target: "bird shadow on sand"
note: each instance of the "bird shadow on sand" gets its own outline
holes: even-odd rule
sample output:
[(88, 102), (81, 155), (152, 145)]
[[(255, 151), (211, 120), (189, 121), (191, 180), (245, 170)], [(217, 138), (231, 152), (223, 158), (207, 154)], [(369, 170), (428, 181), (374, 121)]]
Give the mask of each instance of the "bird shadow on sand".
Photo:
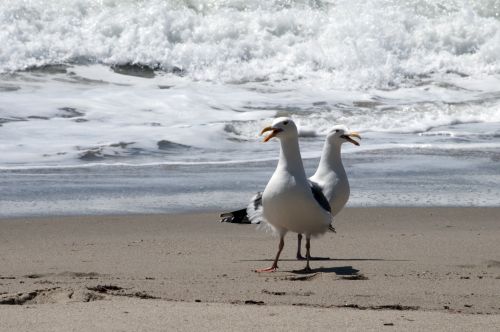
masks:
[(287, 272), (297, 274), (306, 274), (327, 273), (334, 273), (337, 275), (347, 276), (356, 275), (361, 271), (351, 266), (341, 266), (339, 267), (326, 267), (312, 268), (309, 270), (295, 270), (285, 271)]
[(341, 266), (339, 267), (322, 267), (318, 268), (308, 269), (281, 271), (285, 273), (285, 277), (281, 277), (281, 279), (289, 280), (294, 281), (307, 281), (315, 279), (323, 274), (329, 274), (333, 273), (341, 279), (348, 280), (369, 280), (364, 275), (359, 273), (361, 271), (351, 266)]
[[(411, 260), (395, 259), (391, 259), (369, 258), (338, 258), (320, 257), (316, 257), (310, 260), (313, 261), (331, 261), (335, 262), (336, 261), (340, 262), (347, 261), (370, 261), (391, 262), (406, 262)], [(269, 262), (275, 261), (272, 259), (248, 259), (244, 260), (238, 260), (238, 262), (262, 262), (271, 261)], [(280, 262), (285, 261), (304, 261), (302, 260), (298, 260), (296, 258), (292, 259), (281, 259), (279, 260)]]

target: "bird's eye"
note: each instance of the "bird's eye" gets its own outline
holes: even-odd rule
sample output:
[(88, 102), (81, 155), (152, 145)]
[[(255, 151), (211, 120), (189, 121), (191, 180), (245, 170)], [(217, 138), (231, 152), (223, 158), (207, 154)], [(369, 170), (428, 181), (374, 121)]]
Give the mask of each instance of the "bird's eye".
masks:
[(283, 124), (286, 125), (288, 124), (288, 121), (284, 121)]
[(340, 132), (339, 131), (339, 129), (335, 130), (336, 133)]

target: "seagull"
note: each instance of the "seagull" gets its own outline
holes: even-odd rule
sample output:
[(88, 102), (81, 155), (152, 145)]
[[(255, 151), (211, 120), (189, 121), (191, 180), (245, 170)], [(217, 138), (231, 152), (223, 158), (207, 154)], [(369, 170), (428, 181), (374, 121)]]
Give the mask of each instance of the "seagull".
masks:
[[(349, 142), (359, 147), (359, 143), (352, 137), (361, 138), (358, 132), (350, 131), (344, 126), (334, 126), (327, 134), (323, 150), (318, 167), (314, 175), (308, 179), (321, 188), (322, 192), (330, 204), (332, 217), (335, 217), (342, 209), (348, 201), (350, 194), (350, 188), (348, 178), (341, 159), (341, 147), (343, 143)], [(301, 254), (301, 245), (302, 235), (298, 233), (298, 240), (297, 259), (304, 259)], [(329, 230), (335, 231), (332, 225)]]
[(298, 131), (294, 122), (289, 118), (281, 117), (274, 120), (271, 126), (265, 128), (261, 131), (261, 135), (268, 131), (272, 132), (264, 138), (264, 143), (275, 137), (279, 139), (281, 146), (278, 164), (276, 169), (260, 197), (256, 197), (250, 204), (248, 216), (249, 220), (254, 223), (259, 222), (271, 228), (275, 234), (279, 234), (280, 240), (277, 254), (271, 267), (257, 270), (255, 272), (274, 272), (278, 267), (278, 260), (284, 245), (284, 237), (289, 230), (306, 236), (306, 258), (307, 262), (304, 271), (311, 271), (309, 262), (310, 254), (310, 242), (311, 236), (323, 234), (328, 230), (332, 218), (328, 202), (320, 190), (310, 184), (305, 173), (299, 148)]
[[(341, 147), (344, 143), (349, 142), (359, 147), (359, 142), (355, 141), (352, 137), (361, 138), (358, 132), (350, 131), (344, 126), (334, 126), (328, 131), (318, 167), (314, 175), (309, 178), (311, 190), (316, 191), (320, 190), (322, 194), (327, 200), (331, 208), (332, 217), (335, 217), (342, 209), (348, 201), (350, 193), (350, 189), (348, 179), (341, 158)], [(254, 214), (257, 209), (262, 205), (262, 193), (258, 193), (252, 198), (251, 202), (247, 208), (221, 214), (221, 218), (220, 222), (227, 222), (244, 224), (250, 222), (248, 214)], [(298, 240), (297, 259), (303, 260), (304, 258), (301, 253), (301, 248), (302, 234), (298, 233)], [(330, 230), (335, 232), (333, 225), (330, 225)], [(309, 259), (322, 259), (322, 257), (312, 257)]]

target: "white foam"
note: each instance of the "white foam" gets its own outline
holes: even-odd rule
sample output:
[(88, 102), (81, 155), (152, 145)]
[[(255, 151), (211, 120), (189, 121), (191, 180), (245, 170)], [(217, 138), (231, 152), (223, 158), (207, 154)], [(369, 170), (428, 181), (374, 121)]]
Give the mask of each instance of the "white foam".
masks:
[[(420, 88), (389, 91), (373, 90), (371, 96), (365, 92), (353, 92), (304, 88), (291, 91), (264, 93), (238, 85), (223, 85), (204, 82), (193, 82), (185, 78), (174, 78), (162, 75), (151, 79), (116, 74), (108, 67), (98, 65), (69, 67), (68, 73), (52, 74), (21, 73), (5, 82), (20, 86), (18, 91), (0, 93), (1, 118), (26, 121), (13, 121), (2, 124), (1, 166), (27, 166), (87, 164), (88, 160), (78, 160), (89, 151), (112, 157), (101, 161), (105, 163), (119, 163), (146, 164), (159, 162), (180, 163), (197, 163), (231, 161), (248, 161), (251, 154), (256, 161), (276, 156), (273, 144), (259, 144), (258, 133), (263, 126), (268, 125), (272, 117), (283, 112), (292, 116), (300, 127), (301, 136), (310, 156), (316, 156), (321, 147), (323, 136), (332, 126), (340, 123), (363, 133), (363, 146), (381, 147), (394, 134), (418, 134), (392, 139), (399, 142), (423, 137), (440, 139), (444, 136), (432, 133), (432, 129), (444, 126), (443, 131), (454, 132), (449, 126), (462, 123), (481, 123), (485, 126), (492, 123), (500, 123), (500, 104), (499, 100), (483, 101), (483, 94), (445, 91), (452, 103), (440, 101), (443, 92), (442, 87), (425, 92)], [(163, 140), (200, 149), (164, 154), (156, 145)], [(484, 133), (484, 128), (478, 127), (459, 135), (473, 138)], [(100, 81), (89, 84), (84, 79), (92, 79)], [(65, 111), (69, 107), (82, 115)], [(490, 128), (492, 138), (496, 131)], [(159, 89), (164, 85), (172, 88)]]
[(276, 85), (285, 80), (299, 80), (336, 88), (385, 87), (413, 85), (415, 81), (425, 80), (425, 76), (449, 76), (456, 72), (475, 77), (500, 73), (500, 26), (498, 5), (494, 1), (475, 3), (465, 0), (447, 1), (441, 5), (431, 1), (410, 2), (373, 0), (358, 2), (344, 0), (333, 2), (313, 1), (256, 1), (248, 2), (227, 0), (211, 1), (176, 1), (172, 0), (114, 1), (73, 0), (31, 1), (13, 0), (0, 2), (0, 71), (9, 71), (48, 64), (86, 61), (109, 64), (138, 63), (167, 69), (180, 68), (192, 79), (229, 82), (269, 81)]
[[(10, 121), (2, 124), (1, 166), (88, 165), (90, 160), (80, 160), (88, 151), (107, 156), (99, 163), (116, 164), (241, 162), (251, 160), (269, 160), (275, 157), (275, 145), (259, 145), (258, 132), (276, 115), (289, 115), (301, 126), (301, 141), (309, 158), (321, 151), (322, 137), (333, 125), (344, 124), (363, 133), (363, 150), (387, 147), (387, 142), (435, 146), (445, 138), (447, 144), (466, 149), (471, 143), (478, 148), (499, 142), (495, 129), (488, 142), (479, 135), (487, 125), (500, 123), (500, 30), (499, 9), (495, 0), (475, 3), (465, 0), (446, 1), (438, 5), (431, 1), (408, 2), (402, 1), (252, 1), (230, 0), (200, 1), (154, 0), (132, 1), (53, 0), (49, 1), (0, 1), (0, 118)], [(123, 75), (112, 71), (110, 66), (130, 63), (160, 68), (152, 78)], [(68, 73), (50, 73), (46, 71), (20, 71), (31, 66), (66, 64)], [(163, 140), (195, 148), (178, 153), (159, 150), (157, 144)], [(452, 126), (479, 122), (479, 127), (460, 133)], [(77, 116), (63, 109), (69, 107), (84, 114)], [(436, 134), (435, 128), (450, 134)]]

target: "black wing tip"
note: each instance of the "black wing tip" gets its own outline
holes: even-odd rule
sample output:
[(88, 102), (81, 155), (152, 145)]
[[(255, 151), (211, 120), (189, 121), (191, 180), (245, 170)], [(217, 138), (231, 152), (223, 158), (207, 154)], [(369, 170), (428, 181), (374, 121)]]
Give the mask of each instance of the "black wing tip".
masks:
[(331, 213), (331, 208), (330, 204), (328, 200), (324, 195), (321, 186), (314, 182), (315, 181), (308, 180), (313, 196), (319, 205), (326, 211), (330, 213)]
[(233, 217), (232, 213), (222, 213), (218, 216), (222, 219), (219, 220), (220, 223), (226, 222), (230, 222), (229, 220), (233, 218)]
[(233, 213), (232, 212), (228, 212), (226, 213), (221, 213), (219, 217), (221, 217), (220, 218), (219, 222), (221, 223), (226, 222), (230, 223), (234, 221), (235, 217)]
[[(223, 222), (243, 224), (250, 224), (252, 223), (249, 219), (247, 211), (247, 207), (243, 209), (236, 210), (234, 211), (221, 213), (219, 222)], [(253, 207), (256, 211), (262, 204), (262, 192), (257, 192), (252, 199)]]
[(245, 224), (249, 224), (250, 222), (247, 215), (246, 209), (242, 209), (240, 210), (223, 213), (220, 214), (220, 218), (222, 218), (218, 221), (222, 223), (225, 222), (230, 223)]

